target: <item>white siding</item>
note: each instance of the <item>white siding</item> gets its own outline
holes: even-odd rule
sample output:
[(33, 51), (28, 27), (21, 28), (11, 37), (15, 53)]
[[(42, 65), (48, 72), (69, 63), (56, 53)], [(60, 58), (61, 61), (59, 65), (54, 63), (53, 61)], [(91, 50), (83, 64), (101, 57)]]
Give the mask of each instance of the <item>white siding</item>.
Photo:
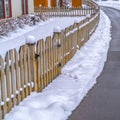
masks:
[(56, 0), (56, 6), (59, 7), (59, 0)]
[(16, 17), (22, 15), (22, 9), (21, 4), (21, 0), (11, 0), (12, 4), (11, 2), (12, 6), (12, 17)]
[[(16, 17), (22, 15), (22, 4), (21, 0), (11, 0), (12, 4), (11, 2), (12, 6), (12, 17)], [(34, 11), (34, 5), (33, 0), (28, 0), (28, 13), (33, 13)]]
[(48, 0), (48, 7), (51, 7), (51, 0)]
[(33, 13), (34, 11), (34, 4), (33, 0), (28, 0), (28, 13)]

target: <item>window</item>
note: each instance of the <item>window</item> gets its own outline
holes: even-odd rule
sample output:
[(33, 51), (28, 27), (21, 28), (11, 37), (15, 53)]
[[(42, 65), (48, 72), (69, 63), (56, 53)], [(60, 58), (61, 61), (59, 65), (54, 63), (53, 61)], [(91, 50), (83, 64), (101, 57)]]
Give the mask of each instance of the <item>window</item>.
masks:
[(0, 18), (4, 18), (4, 1), (2, 0), (0, 0)]
[(11, 15), (11, 5), (10, 7), (11, 3), (10, 5), (10, 0), (5, 0), (5, 5), (6, 17), (10, 17)]
[(22, 0), (22, 14), (28, 14), (28, 0)]
[(0, 20), (2, 18), (6, 18), (11, 17), (11, 0), (0, 0)]

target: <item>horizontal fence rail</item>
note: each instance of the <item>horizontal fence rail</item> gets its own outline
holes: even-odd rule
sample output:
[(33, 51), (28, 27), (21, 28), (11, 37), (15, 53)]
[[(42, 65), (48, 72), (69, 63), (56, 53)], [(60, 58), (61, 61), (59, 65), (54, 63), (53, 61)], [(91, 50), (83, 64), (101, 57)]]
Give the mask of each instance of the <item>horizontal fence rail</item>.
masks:
[(49, 36), (44, 40), (42, 39), (38, 40), (36, 44), (28, 44), (21, 46), (20, 50), (18, 52), (16, 49), (12, 50), (9, 50), (6, 54), (5, 58), (0, 57), (0, 120), (10, 111), (13, 107), (17, 105), (33, 91), (39, 92), (41, 91), (58, 76), (61, 72), (61, 70), (68, 61), (73, 57), (77, 50), (81, 48), (81, 46), (83, 46), (85, 42), (87, 42), (95, 30), (98, 24), (99, 20), (99, 8), (96, 4), (91, 2), (95, 6), (96, 10), (95, 13), (90, 15), (90, 16), (83, 20), (78, 23), (75, 23), (72, 25), (59, 32), (54, 32), (54, 33), (53, 37)]

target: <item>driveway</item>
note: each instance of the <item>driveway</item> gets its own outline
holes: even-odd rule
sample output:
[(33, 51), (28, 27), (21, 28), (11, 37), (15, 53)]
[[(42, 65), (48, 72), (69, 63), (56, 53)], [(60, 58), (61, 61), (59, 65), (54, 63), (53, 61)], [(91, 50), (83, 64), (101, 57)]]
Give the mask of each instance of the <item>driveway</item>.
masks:
[(78, 107), (73, 113), (68, 120), (120, 120), (120, 11), (115, 9), (105, 7), (101, 7), (104, 11), (110, 18), (112, 22), (112, 39), (108, 53), (108, 57), (107, 62), (106, 62), (102, 73), (97, 80), (98, 81), (96, 85), (94, 87), (88, 94)]

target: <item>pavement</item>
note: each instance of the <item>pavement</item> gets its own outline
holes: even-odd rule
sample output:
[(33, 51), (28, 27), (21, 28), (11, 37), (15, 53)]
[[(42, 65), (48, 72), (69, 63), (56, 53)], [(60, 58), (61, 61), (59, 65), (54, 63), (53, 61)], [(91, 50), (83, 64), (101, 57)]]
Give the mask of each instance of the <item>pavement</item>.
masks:
[(92, 90), (90, 90), (88, 94), (80, 104), (69, 118), (68, 120), (120, 120), (120, 11), (118, 10), (106, 7), (102, 7), (102, 10), (108, 15), (111, 20), (112, 24), (112, 29), (111, 27), (112, 33), (112, 39), (108, 53), (107, 61), (101, 74), (98, 78), (97, 80), (97, 84), (94, 86)]

